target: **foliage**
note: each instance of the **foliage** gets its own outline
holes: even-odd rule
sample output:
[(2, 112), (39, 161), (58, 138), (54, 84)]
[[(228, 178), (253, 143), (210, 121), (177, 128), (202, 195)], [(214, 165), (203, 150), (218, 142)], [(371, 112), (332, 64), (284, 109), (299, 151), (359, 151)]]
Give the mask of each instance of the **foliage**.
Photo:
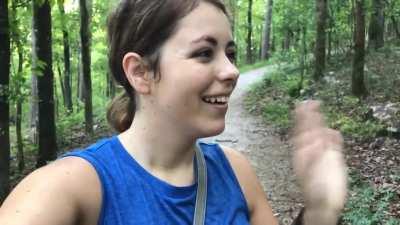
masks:
[(78, 124), (82, 124), (82, 121), (84, 121), (84, 111), (80, 111), (72, 114), (67, 114), (60, 117), (57, 121), (57, 134), (58, 140), (57, 140), (59, 144), (62, 144), (64, 139), (70, 135), (72, 135), (70, 129)]
[(375, 189), (367, 183), (365, 183), (357, 172), (353, 170), (350, 174), (350, 191), (349, 198), (345, 207), (345, 210), (343, 214), (342, 221), (344, 225), (373, 225), (377, 224), (394, 225), (400, 224), (400, 219), (392, 217), (388, 214), (390, 203), (396, 201), (400, 201), (399, 197), (393, 189), (389, 188), (381, 188)]
[(241, 72), (239, 73), (244, 73), (251, 70), (266, 66), (270, 64), (270, 62), (268, 61), (259, 61), (255, 63), (250, 65), (246, 65), (240, 66), (239, 71)]
[[(397, 61), (399, 52), (392, 42), (389, 48), (369, 53), (367, 60), (366, 76), (373, 80), (369, 85), (371, 93), (368, 99), (358, 99), (350, 94), (349, 61), (347, 55), (337, 55), (332, 63), (328, 65), (326, 78), (320, 83), (311, 83), (309, 72), (305, 74), (302, 88), (299, 97), (291, 94), (300, 80), (300, 70), (296, 61), (292, 62), (287, 55), (278, 55), (272, 60), (286, 60), (277, 65), (274, 71), (266, 75), (262, 81), (253, 85), (246, 99), (246, 105), (248, 110), (262, 115), (270, 123), (281, 128), (288, 124), (290, 128), (290, 110), (296, 101), (309, 98), (323, 100), (322, 109), (328, 124), (332, 128), (339, 129), (350, 143), (361, 143), (366, 146), (351, 148), (351, 154), (355, 154), (354, 165), (365, 159), (364, 155), (372, 148), (369, 143), (373, 144), (380, 138), (373, 138), (382, 135), (381, 131), (385, 129), (385, 125), (371, 118), (369, 106), (381, 102), (398, 102), (397, 88), (398, 73), (400, 66)], [(400, 224), (400, 220), (396, 216), (396, 205), (400, 200), (395, 185), (376, 185), (368, 183), (359, 175), (359, 171), (352, 169), (350, 180), (350, 196), (343, 215), (343, 224), (350, 225), (374, 225), (382, 224), (389, 225)], [(396, 176), (397, 172), (384, 172), (389, 174), (391, 180), (399, 180)], [(366, 162), (367, 169), (376, 168), (370, 163)], [(388, 146), (395, 148), (392, 152), (396, 152), (396, 145)], [(374, 154), (367, 154), (371, 158), (375, 158)], [(382, 154), (387, 153), (382, 146)], [(378, 174), (382, 176), (383, 172), (378, 170)], [(387, 158), (383, 156), (375, 160)], [(385, 62), (391, 64), (383, 66)], [(385, 95), (390, 91), (392, 95)], [(289, 117), (289, 124), (285, 119)], [(378, 148), (373, 150), (378, 153)]]
[(263, 80), (259, 83), (254, 84), (251, 88), (249, 94), (246, 98), (245, 102), (247, 107), (250, 111), (254, 111), (255, 108), (261, 109), (261, 113), (266, 122), (275, 125), (279, 129), (283, 130), (287, 130), (291, 125), (291, 119), (290, 112), (293, 107), (293, 102), (289, 95), (297, 84), (297, 80), (293, 77), (287, 76), (284, 70), (275, 70), (265, 76)]
[(367, 138), (376, 137), (378, 133), (384, 129), (384, 126), (376, 122), (368, 120), (364, 122), (356, 118), (355, 119), (350, 117), (343, 114), (331, 114), (329, 118), (332, 122), (330, 124), (331, 127), (339, 129), (344, 135), (348, 136), (352, 136), (358, 138)]
[[(271, 61), (276, 64), (275, 71), (268, 73), (262, 83), (254, 86), (248, 97), (248, 104), (258, 104), (260, 109), (271, 103), (275, 104), (291, 106), (298, 100), (311, 99), (319, 99), (324, 102), (323, 111), (327, 118), (328, 125), (333, 128), (338, 129), (346, 136), (361, 139), (370, 139), (384, 134), (385, 125), (369, 116), (369, 106), (375, 102), (385, 102), (388, 98), (392, 102), (398, 102), (399, 99), (396, 93), (400, 93), (397, 87), (399, 83), (398, 69), (400, 65), (396, 60), (400, 55), (400, 51), (395, 47), (387, 47), (389, 48), (370, 53), (367, 57), (367, 68), (366, 75), (368, 78), (368, 87), (372, 93), (368, 100), (361, 100), (351, 95), (350, 90), (350, 81), (348, 65), (349, 61), (346, 55), (338, 55), (332, 63), (328, 64), (328, 73), (322, 83), (315, 83), (311, 81), (309, 74), (311, 70), (307, 67), (303, 69), (306, 73), (302, 82), (301, 73), (302, 69), (297, 60), (292, 60), (296, 52), (292, 51), (280, 54), (275, 54)], [(386, 62), (390, 62), (390, 65), (382, 66)], [(385, 79), (382, 79), (382, 74), (385, 74)]]
[(290, 109), (288, 105), (281, 104), (277, 101), (274, 101), (264, 106), (263, 111), (263, 116), (266, 120), (271, 122), (277, 125), (279, 128), (284, 129), (289, 129), (290, 125), (290, 121), (289, 114)]
[[(259, 111), (268, 122), (285, 131), (291, 126), (290, 111), (297, 100), (313, 98), (323, 99), (328, 122), (331, 127), (340, 129), (345, 135), (358, 138), (368, 138), (377, 136), (384, 127), (380, 123), (364, 116), (368, 110), (366, 102), (349, 96), (349, 63), (353, 45), (353, 9), (352, 1), (333, 0), (329, 1), (328, 38), (330, 70), (339, 72), (331, 74), (327, 72), (326, 77), (340, 82), (328, 82), (320, 84), (312, 83), (308, 75), (311, 71), (312, 55), (315, 40), (315, 1), (303, 0), (274, 0), (271, 45), (274, 51), (273, 57), (267, 62), (260, 62), (250, 66), (244, 65), (246, 44), (245, 35), (247, 31), (247, 0), (235, 0), (236, 14), (234, 36), (237, 48), (237, 61), (241, 72), (269, 64), (275, 64), (275, 71), (271, 72), (261, 83), (254, 86), (247, 100), (247, 108), (252, 111)], [(32, 32), (32, 1), (14, 0), (10, 4), (10, 20), (12, 43), (10, 92), (11, 130), (11, 143), (15, 142), (15, 130), (14, 123), (16, 111), (15, 107), (18, 102), (23, 103), (23, 126), (24, 138), (28, 141), (29, 127), (29, 115), (31, 86), (30, 82), (32, 73), (40, 74), (44, 66), (43, 62), (32, 62), (31, 52)], [(62, 69), (63, 53), (63, 26), (68, 31), (71, 51), (71, 69), (74, 111), (71, 115), (66, 113), (63, 104), (57, 104), (57, 134), (59, 143), (63, 145), (64, 137), (71, 134), (71, 128), (84, 122), (83, 105), (78, 96), (80, 66), (79, 6), (79, 1), (64, 0), (65, 17), (62, 17), (55, 0), (52, 0), (52, 25), (53, 69), (56, 75), (54, 82), (59, 88), (64, 71)], [(366, 74), (367, 85), (374, 101), (383, 102), (389, 99), (400, 102), (400, 69), (400, 41), (393, 28), (394, 19), (400, 24), (400, 0), (385, 0), (386, 46), (378, 51), (370, 52), (367, 57)], [(99, 123), (104, 123), (105, 105), (111, 99), (106, 95), (107, 85), (107, 49), (105, 28), (108, 10), (114, 6), (118, 1), (93, 0), (91, 13), (92, 43), (92, 74), (94, 115)], [(253, 58), (259, 59), (266, 8), (266, 0), (254, 1), (252, 16), (253, 16)], [(23, 59), (22, 72), (18, 71), (19, 61), (17, 50), (21, 51)], [(62, 89), (56, 88), (56, 102), (61, 102)], [(368, 24), (372, 10), (370, 0), (366, 8)], [(26, 149), (37, 149), (30, 142)], [(362, 192), (364, 197), (374, 195), (368, 192)], [(283, 46), (288, 42), (287, 49)]]

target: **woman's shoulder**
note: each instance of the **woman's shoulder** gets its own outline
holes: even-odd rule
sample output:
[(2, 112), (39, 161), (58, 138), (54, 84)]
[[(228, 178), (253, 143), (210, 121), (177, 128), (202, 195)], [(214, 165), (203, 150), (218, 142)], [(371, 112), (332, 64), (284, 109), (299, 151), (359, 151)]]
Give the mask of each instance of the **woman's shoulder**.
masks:
[[(101, 191), (100, 184), (95, 171), (91, 165), (86, 161), (77, 157), (66, 157), (57, 160), (45, 166), (34, 171), (22, 180), (11, 193), (2, 205), (0, 212), (0, 220), (5, 221), (7, 225), (22, 224), (42, 225), (51, 224), (77, 224), (78, 221), (85, 221), (89, 218), (96, 218), (90, 214), (96, 214), (97, 209), (100, 205), (101, 197)], [(78, 224), (94, 224), (84, 222)]]
[(227, 159), (229, 163), (234, 170), (239, 167), (251, 167), (249, 162), (244, 154), (239, 151), (229, 147), (221, 145), (217, 143), (211, 142), (198, 142), (201, 146), (201, 148), (205, 154), (207, 156), (215, 158), (222, 158)]
[(220, 148), (225, 156), (228, 160), (240, 184), (243, 191), (245, 192), (249, 183), (249, 181), (253, 181), (249, 178), (256, 178), (255, 173), (252, 167), (250, 162), (244, 154), (239, 151), (229, 147), (225, 146), (220, 146)]
[(238, 180), (243, 193), (244, 193), (249, 210), (251, 221), (255, 224), (265, 224), (266, 220), (269, 224), (275, 224), (277, 223), (275, 219), (272, 214), (272, 210), (267, 200), (265, 193), (261, 184), (250, 162), (244, 154), (239, 151), (229, 147), (221, 146), (223, 152), (231, 165)]

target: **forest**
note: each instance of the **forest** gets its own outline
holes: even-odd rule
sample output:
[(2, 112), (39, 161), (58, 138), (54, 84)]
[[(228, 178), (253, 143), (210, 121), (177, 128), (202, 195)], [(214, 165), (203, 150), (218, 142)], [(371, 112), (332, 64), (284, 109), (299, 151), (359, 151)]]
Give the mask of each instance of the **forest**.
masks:
[[(341, 130), (344, 135), (348, 152), (347, 158), (350, 169), (351, 196), (342, 219), (343, 224), (400, 224), (400, 28), (400, 0), (224, 0), (230, 12), (233, 32), (238, 52), (236, 62), (241, 71), (268, 65), (274, 66), (274, 72), (252, 89), (246, 101), (249, 112), (262, 114), (267, 122), (274, 125), (278, 134), (284, 138), (288, 136), (291, 125), (290, 111), (298, 100), (313, 98), (323, 100), (330, 127)], [(45, 165), (67, 150), (79, 147), (94, 140), (112, 133), (105, 120), (106, 106), (119, 92), (120, 88), (114, 84), (107, 67), (106, 14), (117, 3), (113, 1), (93, 0), (0, 0), (0, 204), (15, 184), (35, 168)]]

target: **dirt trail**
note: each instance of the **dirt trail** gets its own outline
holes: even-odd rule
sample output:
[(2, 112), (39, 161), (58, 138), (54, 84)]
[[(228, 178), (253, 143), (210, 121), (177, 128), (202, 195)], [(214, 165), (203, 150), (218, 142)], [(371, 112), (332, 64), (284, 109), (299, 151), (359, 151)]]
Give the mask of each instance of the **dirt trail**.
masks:
[(250, 115), (244, 108), (244, 99), (246, 92), (251, 84), (260, 80), (266, 71), (271, 70), (273, 67), (266, 67), (255, 70), (242, 74), (239, 79), (236, 89), (231, 98), (226, 123), (226, 128), (223, 133), (215, 137), (205, 139), (208, 141), (215, 141), (223, 145), (231, 147), (242, 152), (247, 156), (261, 181), (275, 214), (283, 225), (290, 224), (292, 220), (297, 214), (301, 207), (301, 196), (295, 181), (290, 163), (290, 150), (286, 142), (281, 141), (279, 137), (273, 135), (272, 128), (266, 126), (261, 117)]

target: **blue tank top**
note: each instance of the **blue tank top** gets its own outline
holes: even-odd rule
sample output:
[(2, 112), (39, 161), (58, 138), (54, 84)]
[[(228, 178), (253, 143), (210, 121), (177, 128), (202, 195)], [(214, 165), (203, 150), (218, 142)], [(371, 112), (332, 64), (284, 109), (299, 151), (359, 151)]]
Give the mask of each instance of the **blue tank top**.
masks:
[[(62, 157), (71, 156), (80, 157), (88, 161), (95, 169), (100, 179), (102, 191), (102, 205), (98, 225), (192, 225), (194, 210), (197, 184), (183, 187), (172, 186), (147, 172), (124, 148), (116, 136), (100, 141), (84, 150), (80, 150), (67, 153)], [(206, 225), (249, 225), (248, 207), (235, 174), (222, 150), (218, 144), (199, 143), (200, 148), (204, 154), (207, 166), (208, 182), (207, 191)]]

